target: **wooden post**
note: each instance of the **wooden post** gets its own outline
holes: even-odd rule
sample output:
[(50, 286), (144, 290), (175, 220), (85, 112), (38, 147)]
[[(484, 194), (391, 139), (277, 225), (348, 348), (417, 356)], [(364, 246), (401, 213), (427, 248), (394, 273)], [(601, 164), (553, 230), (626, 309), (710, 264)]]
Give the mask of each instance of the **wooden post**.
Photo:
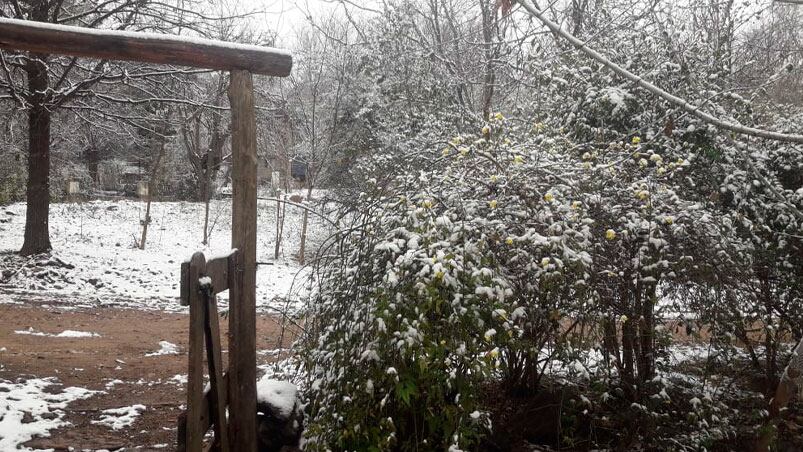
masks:
[(196, 252), (192, 257), (188, 269), (187, 292), (190, 316), (188, 361), (187, 406), (186, 452), (202, 452), (204, 431), (201, 430), (202, 420), (204, 414), (202, 407), (204, 389), (203, 372), (204, 338), (204, 301), (199, 290), (199, 278), (205, 267), (205, 258), (202, 252)]
[(231, 113), (231, 121), (233, 164), (232, 248), (238, 249), (239, 264), (235, 271), (241, 279), (241, 287), (230, 294), (229, 365), (230, 372), (229, 387), (230, 441), (232, 451), (245, 452), (256, 452), (256, 446), (256, 289), (256, 279), (257, 171), (255, 116), (253, 86), (251, 73), (243, 70), (233, 70), (228, 91)]

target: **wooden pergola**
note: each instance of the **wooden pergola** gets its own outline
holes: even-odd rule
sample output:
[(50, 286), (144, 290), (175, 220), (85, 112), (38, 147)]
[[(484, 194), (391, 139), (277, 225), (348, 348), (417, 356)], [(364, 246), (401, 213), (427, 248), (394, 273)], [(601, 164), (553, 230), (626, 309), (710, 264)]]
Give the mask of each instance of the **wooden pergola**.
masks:
[[(175, 36), (93, 29), (0, 18), (0, 48), (4, 49), (102, 59), (145, 62), (230, 71), (228, 94), (231, 109), (232, 169), (233, 198), (232, 205), (232, 249), (238, 250), (235, 269), (241, 289), (230, 294), (228, 401), (228, 449), (233, 451), (256, 452), (256, 289), (257, 165), (254, 98), (252, 74), (287, 77), (292, 69), (292, 55), (288, 52), (273, 48)], [(188, 415), (187, 450), (198, 450), (200, 446), (197, 429), (188, 427), (194, 422), (193, 416), (202, 416), (197, 411)]]

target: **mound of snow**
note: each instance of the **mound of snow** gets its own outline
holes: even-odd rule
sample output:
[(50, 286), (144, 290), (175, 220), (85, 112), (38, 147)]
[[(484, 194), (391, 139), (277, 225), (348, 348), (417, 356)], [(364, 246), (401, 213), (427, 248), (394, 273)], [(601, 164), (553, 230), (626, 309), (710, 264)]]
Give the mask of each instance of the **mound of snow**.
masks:
[(297, 400), (297, 387), (293, 384), (289, 382), (267, 378), (263, 378), (257, 382), (257, 398), (258, 404), (262, 404), (270, 406), (278, 419), (288, 419), (295, 409)]

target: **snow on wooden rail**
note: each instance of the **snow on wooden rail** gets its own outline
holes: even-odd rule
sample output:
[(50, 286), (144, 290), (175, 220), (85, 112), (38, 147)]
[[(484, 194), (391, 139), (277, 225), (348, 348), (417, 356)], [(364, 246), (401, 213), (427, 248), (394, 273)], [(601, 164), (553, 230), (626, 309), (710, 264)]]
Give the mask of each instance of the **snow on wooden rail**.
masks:
[(101, 59), (136, 61), (220, 70), (244, 70), (257, 74), (285, 77), (289, 75), (292, 67), (292, 57), (290, 53), (280, 49), (196, 38), (158, 34), (94, 29), (13, 19), (0, 18), (0, 48), (47, 54), (58, 54)]

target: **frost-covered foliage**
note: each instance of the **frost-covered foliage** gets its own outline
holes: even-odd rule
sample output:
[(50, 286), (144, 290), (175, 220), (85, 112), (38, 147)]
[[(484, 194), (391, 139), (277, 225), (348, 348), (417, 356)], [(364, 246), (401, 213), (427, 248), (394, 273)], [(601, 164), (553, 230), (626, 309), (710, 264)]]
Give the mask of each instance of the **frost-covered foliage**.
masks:
[[(583, 292), (583, 269), (590, 257), (580, 250), (592, 231), (569, 201), (555, 199), (559, 180), (538, 168), (553, 159), (547, 152), (513, 141), (505, 135), (502, 116), (475, 137), (453, 137), (432, 159), (433, 169), (412, 175), (401, 175), (393, 182), (393, 196), (364, 197), (360, 202), (371, 207), (357, 220), (366, 224), (345, 233), (336, 244), (340, 258), (328, 263), (312, 314), (316, 324), (311, 336), (319, 338), (307, 356), (313, 397), (310, 436), (323, 444), (336, 444), (346, 449), (363, 449), (370, 446), (407, 448), (425, 441), (434, 448), (466, 447), (491, 426), (478, 405), (478, 386), (496, 371), (511, 366), (517, 358), (512, 344), (523, 344), (524, 339), (541, 340), (557, 329), (556, 319), (541, 322), (560, 307), (561, 296), (549, 296), (549, 285), (561, 286), (558, 281), (579, 279), (566, 295)], [(545, 291), (533, 297), (541, 284)]]
[[(516, 86), (499, 94), (500, 113), (483, 122), (468, 106), (479, 97), (467, 87), (481, 82), (458, 52), (444, 52), (448, 40), (428, 46), (400, 32), (438, 27), (405, 9), (416, 2), (399, 1), (363, 31), (370, 37), (363, 61), (378, 83), (354, 97), (364, 118), (370, 117), (372, 151), (351, 168), (343, 218), (353, 221), (323, 248), (317, 265), (322, 285), (313, 298), (303, 356), (309, 380), (310, 448), (408, 450), (425, 445), (433, 449), (477, 447), (496, 427), (486, 391), (499, 384), (510, 395), (531, 394), (556, 386), (575, 391), (561, 444), (575, 445), (585, 422), (608, 433), (594, 432), (594, 444), (630, 448), (637, 444), (664, 450), (694, 450), (736, 437), (740, 422), (755, 430), (765, 420), (760, 395), (743, 389), (730, 368), (742, 360), (766, 378), (765, 394), (772, 392), (787, 353), (784, 341), (801, 336), (802, 160), (800, 146), (765, 142), (722, 132), (575, 53), (549, 35), (531, 37), (531, 28), (516, 22), (506, 36), (522, 38), (514, 45), (499, 44), (508, 66), (498, 70), (496, 87)], [(726, 120), (774, 130), (800, 133), (800, 107), (779, 108), (764, 96), (739, 94), (740, 73), (755, 71), (755, 61), (733, 57), (733, 24), (751, 16), (749, 8), (734, 6), (720, 27), (708, 10), (689, 9), (692, 19), (672, 10), (623, 1), (601, 5), (584, 20), (571, 15), (576, 34), (588, 38), (616, 62), (657, 85)], [(671, 321), (691, 336), (710, 337), (709, 349), (687, 369), (669, 358), (675, 350)], [(768, 85), (784, 79), (784, 65), (777, 74), (766, 74)], [(426, 77), (435, 67), (446, 67), (443, 77)], [(733, 406), (736, 399), (750, 407), (746, 415)], [(673, 21), (694, 24), (690, 32)]]

